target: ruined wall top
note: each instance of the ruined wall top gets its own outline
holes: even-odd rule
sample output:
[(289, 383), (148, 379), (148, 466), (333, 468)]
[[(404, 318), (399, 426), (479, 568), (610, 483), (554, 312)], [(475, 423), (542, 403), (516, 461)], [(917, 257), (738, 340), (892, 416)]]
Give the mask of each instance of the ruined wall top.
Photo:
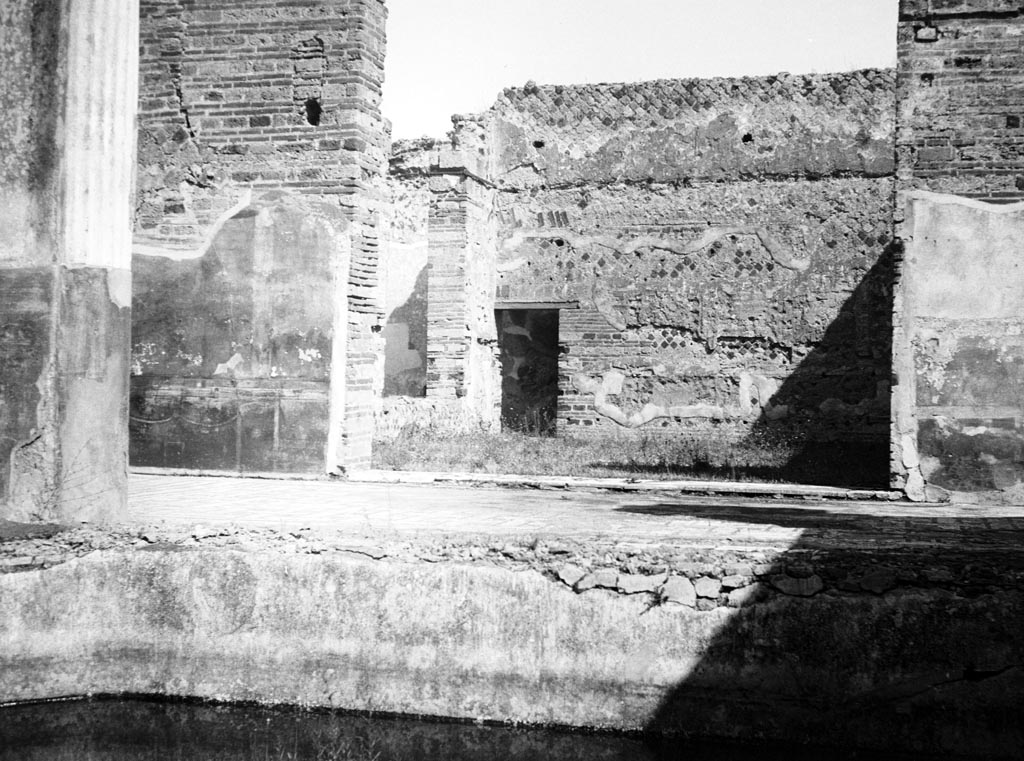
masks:
[(368, 185), (384, 171), (388, 142), (379, 108), (384, 71), (386, 7), (379, 0), (142, 0), (137, 203), (135, 253), (197, 252), (203, 250), (222, 221), (246, 206), (255, 193), (274, 191), (335, 196), (343, 205), (368, 194)]
[(990, 14), (1002, 14), (1017, 15), (1024, 11), (1024, 3), (1019, 0), (900, 0), (900, 16), (905, 17), (937, 17), (969, 14), (973, 15)]
[(842, 175), (886, 176), (893, 172), (895, 72), (871, 69), (845, 73), (731, 78), (661, 80), (624, 84), (526, 86), (506, 89), (488, 113), (457, 122), (457, 141), (467, 142), (465, 135), (482, 126), (490, 146), (488, 173), (498, 184), (511, 187), (589, 182), (636, 181), (670, 182), (777, 176), (816, 177)]
[(899, 189), (904, 190), (925, 190), (1002, 203), (1024, 200), (1024, 157), (1020, 148), (1024, 137), (1024, 48), (1020, 46), (1024, 1), (992, 0), (970, 2), (955, 0), (903, 0), (898, 31), (899, 70), (898, 75), (899, 128), (897, 135)]

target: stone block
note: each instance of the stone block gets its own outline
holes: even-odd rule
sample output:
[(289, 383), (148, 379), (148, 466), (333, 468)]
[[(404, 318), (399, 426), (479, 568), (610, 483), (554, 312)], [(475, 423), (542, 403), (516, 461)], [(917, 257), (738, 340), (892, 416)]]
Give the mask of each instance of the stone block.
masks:
[(722, 583), (719, 579), (708, 577), (701, 577), (696, 581), (694, 585), (697, 596), (701, 598), (717, 598), (718, 595), (722, 588)]
[(756, 602), (766, 594), (767, 590), (767, 586), (760, 583), (756, 583), (745, 587), (731, 590), (728, 594), (728, 606), (735, 608), (745, 607)]
[(876, 594), (881, 594), (895, 587), (897, 582), (897, 575), (892, 569), (884, 568), (879, 568), (871, 571), (864, 576), (859, 581), (859, 585), (861, 589), (872, 592)]
[(666, 582), (667, 574), (662, 574), (650, 575), (642, 574), (620, 573), (618, 577), (618, 590), (624, 594), (654, 593)]
[(665, 603), (690, 607), (695, 607), (697, 602), (697, 596), (695, 588), (693, 584), (688, 578), (677, 576), (670, 576), (661, 589), (661, 600)]
[(568, 586), (573, 587), (586, 576), (586, 571), (578, 566), (570, 564), (566, 564), (560, 568), (557, 574), (559, 579)]
[(740, 588), (745, 586), (750, 583), (751, 579), (750, 575), (731, 575), (724, 577), (721, 581), (721, 587), (727, 591)]
[(824, 590), (824, 585), (820, 577), (816, 574), (806, 578), (796, 578), (782, 574), (771, 577), (771, 585), (780, 592), (787, 595), (801, 597), (810, 597)]
[(588, 574), (578, 581), (575, 586), (576, 592), (581, 592), (596, 588), (613, 589), (617, 589), (619, 572), (617, 570), (605, 568)]

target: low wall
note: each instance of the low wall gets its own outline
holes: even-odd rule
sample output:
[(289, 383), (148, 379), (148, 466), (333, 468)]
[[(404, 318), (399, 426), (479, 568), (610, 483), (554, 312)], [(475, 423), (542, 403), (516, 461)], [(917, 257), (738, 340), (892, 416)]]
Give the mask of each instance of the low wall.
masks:
[(151, 693), (518, 722), (585, 726), (761, 741), (772, 740), (992, 756), (1011, 753), (1024, 743), (1022, 626), (1024, 622), (1024, 564), (1019, 553), (929, 547), (925, 542), (877, 552), (797, 547), (788, 550), (649, 547), (623, 551), (565, 541), (438, 543), (430, 549), (336, 551), (304, 534), (284, 551), (235, 551), (156, 542), (151, 551), (116, 549), (0, 577), (0, 702), (94, 693)]

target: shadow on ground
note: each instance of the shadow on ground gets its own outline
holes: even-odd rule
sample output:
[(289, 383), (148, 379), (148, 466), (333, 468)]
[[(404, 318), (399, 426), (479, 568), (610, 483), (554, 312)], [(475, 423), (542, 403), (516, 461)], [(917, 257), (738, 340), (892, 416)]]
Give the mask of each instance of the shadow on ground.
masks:
[[(687, 758), (685, 738), (700, 735), (768, 742), (784, 738), (801, 744), (864, 749), (866, 754), (897, 751), (952, 754), (988, 758), (1015, 758), (1024, 744), (1024, 583), (1023, 518), (919, 517), (909, 514), (880, 517), (840, 509), (667, 503), (620, 507), (623, 512), (667, 518), (674, 515), (751, 526), (770, 524), (803, 531), (799, 540), (764, 566), (750, 565), (748, 579), (729, 578), (713, 604), (736, 607), (704, 650), (688, 678), (673, 688), (647, 727), (657, 759)], [(730, 592), (728, 587), (754, 579), (752, 584)]]

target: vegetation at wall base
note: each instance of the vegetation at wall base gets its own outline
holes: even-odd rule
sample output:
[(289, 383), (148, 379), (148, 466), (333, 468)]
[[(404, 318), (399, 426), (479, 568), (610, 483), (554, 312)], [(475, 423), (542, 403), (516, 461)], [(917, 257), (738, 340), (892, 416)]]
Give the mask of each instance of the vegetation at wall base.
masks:
[[(670, 435), (642, 432), (637, 435), (584, 436), (541, 436), (512, 431), (492, 432), (483, 431), (455, 432), (438, 427), (409, 425), (392, 438), (378, 438), (374, 443), (373, 468), (398, 471), (449, 472), (670, 480), (687, 479), (763, 482), (797, 482), (857, 486), (876, 486), (878, 479), (870, 462), (874, 455), (851, 456), (849, 445), (822, 442), (710, 439), (704, 436)], [(848, 466), (837, 471), (834, 462), (842, 457)]]

